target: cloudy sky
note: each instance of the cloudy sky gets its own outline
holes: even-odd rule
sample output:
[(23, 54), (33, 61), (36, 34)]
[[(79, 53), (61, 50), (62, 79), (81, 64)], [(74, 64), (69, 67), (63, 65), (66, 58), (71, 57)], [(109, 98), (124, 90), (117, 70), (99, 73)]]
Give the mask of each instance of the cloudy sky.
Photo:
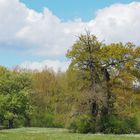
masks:
[(24, 68), (37, 69), (41, 70), (45, 67), (52, 67), (56, 71), (60, 68), (64, 71), (67, 67), (69, 63), (65, 56), (66, 52), (72, 45), (77, 38), (78, 35), (85, 32), (85, 28), (97, 36), (99, 40), (103, 40), (107, 43), (116, 42), (122, 41), (123, 42), (131, 41), (140, 46), (140, 1), (138, 0), (135, 1), (131, 0), (65, 0), (0, 0), (0, 65), (2, 65), (10, 68), (14, 66), (19, 65)]

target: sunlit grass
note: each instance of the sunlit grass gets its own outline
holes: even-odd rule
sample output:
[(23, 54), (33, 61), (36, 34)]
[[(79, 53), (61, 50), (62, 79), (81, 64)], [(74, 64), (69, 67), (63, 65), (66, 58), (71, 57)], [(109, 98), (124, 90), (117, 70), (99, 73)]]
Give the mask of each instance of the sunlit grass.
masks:
[(64, 129), (46, 128), (18, 128), (20, 129), (4, 130), (0, 131), (0, 140), (140, 140), (140, 135), (111, 135), (95, 134), (85, 134), (69, 133), (68, 130)]

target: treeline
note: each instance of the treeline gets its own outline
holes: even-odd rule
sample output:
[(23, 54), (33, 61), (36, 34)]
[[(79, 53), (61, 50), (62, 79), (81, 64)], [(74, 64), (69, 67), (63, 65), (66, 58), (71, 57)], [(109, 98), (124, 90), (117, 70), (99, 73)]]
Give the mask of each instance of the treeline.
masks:
[(57, 71), (57, 73), (50, 69), (45, 69), (41, 72), (37, 71), (33, 71), (23, 70), (16, 68), (13, 70), (9, 70), (1, 66), (0, 69), (0, 126), (6, 128), (20, 127), (24, 126), (45, 127), (65, 127), (74, 132), (89, 133), (103, 132), (101, 133), (114, 133), (118, 134), (127, 133), (139, 133), (140, 131), (140, 78), (140, 48), (129, 42), (125, 44), (121, 43), (114, 43), (107, 45), (98, 41), (96, 37), (87, 33), (86, 35), (81, 35), (66, 55), (71, 60), (71, 64), (66, 72)]

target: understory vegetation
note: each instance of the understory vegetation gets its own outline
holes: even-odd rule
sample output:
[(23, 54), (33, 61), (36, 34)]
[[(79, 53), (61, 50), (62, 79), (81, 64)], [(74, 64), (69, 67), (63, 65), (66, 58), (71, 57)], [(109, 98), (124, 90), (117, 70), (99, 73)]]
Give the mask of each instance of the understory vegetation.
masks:
[(93, 35), (88, 34), (84, 35), (81, 35), (71, 48), (66, 55), (70, 62), (69, 67), (66, 72), (57, 71), (57, 73), (52, 70), (47, 68), (40, 72), (36, 70), (33, 71), (21, 69), (17, 67), (11, 70), (1, 66), (0, 69), (0, 128), (13, 128), (25, 126), (32, 127), (43, 127), (68, 128), (71, 132), (86, 133), (95, 133), (99, 132), (107, 134), (108, 133), (120, 134), (139, 133), (140, 131), (140, 48), (130, 42), (126, 43), (127, 44), (119, 43), (105, 44), (101, 42)]

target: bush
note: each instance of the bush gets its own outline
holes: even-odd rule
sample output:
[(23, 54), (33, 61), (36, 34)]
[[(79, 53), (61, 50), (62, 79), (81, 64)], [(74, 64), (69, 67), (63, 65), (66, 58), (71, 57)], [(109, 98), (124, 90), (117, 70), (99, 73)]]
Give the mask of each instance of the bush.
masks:
[(84, 115), (80, 115), (82, 116), (78, 116), (74, 118), (70, 121), (70, 123), (68, 127), (68, 129), (72, 130), (74, 132), (82, 133), (95, 132), (95, 127), (90, 116)]
[(45, 112), (41, 113), (35, 114), (34, 115), (31, 120), (31, 126), (36, 127), (55, 127), (60, 128), (58, 127), (63, 127), (63, 125), (62, 124), (55, 121), (55, 115), (54, 114), (44, 113)]
[(93, 121), (90, 116), (84, 115), (80, 116), (78, 116), (72, 119), (70, 123), (68, 128), (73, 132), (84, 133), (90, 133), (101, 132), (107, 134), (123, 134), (136, 133), (140, 132), (139, 130), (137, 119), (133, 117), (126, 117), (122, 119), (118, 117), (111, 115), (106, 116), (101, 119), (96, 119), (96, 122)]
[(122, 119), (118, 117), (114, 116), (107, 116), (103, 118), (103, 120), (102, 118), (100, 123), (101, 127), (101, 132), (108, 134), (110, 133), (117, 134), (122, 134), (137, 133), (138, 131), (138, 127), (136, 118), (128, 118)]

